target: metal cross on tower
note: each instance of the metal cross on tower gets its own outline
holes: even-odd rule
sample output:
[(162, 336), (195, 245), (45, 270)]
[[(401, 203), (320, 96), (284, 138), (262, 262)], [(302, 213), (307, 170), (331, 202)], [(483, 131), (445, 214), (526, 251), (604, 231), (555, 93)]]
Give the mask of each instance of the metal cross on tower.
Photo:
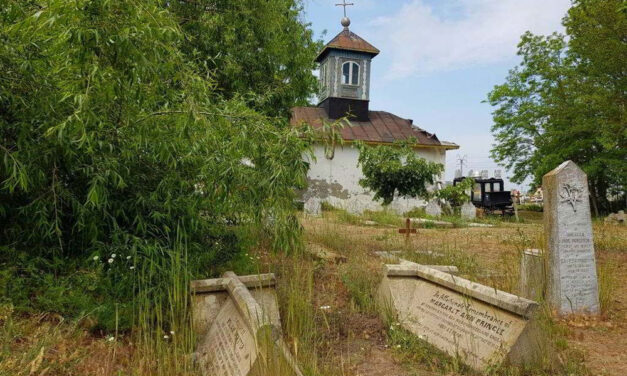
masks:
[(344, 2), (341, 4), (336, 4), (336, 6), (343, 6), (344, 8), (344, 15), (345, 19), (347, 17), (346, 8), (348, 6), (352, 6), (355, 4), (353, 3), (346, 3), (346, 0), (341, 0)]

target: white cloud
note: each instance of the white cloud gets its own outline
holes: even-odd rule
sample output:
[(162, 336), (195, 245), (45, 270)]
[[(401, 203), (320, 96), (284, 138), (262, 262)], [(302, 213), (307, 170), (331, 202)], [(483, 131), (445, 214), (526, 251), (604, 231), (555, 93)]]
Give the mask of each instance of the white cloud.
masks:
[(404, 4), (396, 15), (377, 18), (370, 24), (373, 28), (370, 33), (386, 55), (389, 55), (392, 62), (387, 78), (402, 78), (413, 75), (445, 70), (450, 70), (493, 63), (509, 59), (515, 56), (520, 37), (527, 29), (538, 34), (549, 34), (555, 31), (562, 31), (561, 20), (571, 4), (570, 0), (437, 0), (437, 8), (424, 0), (414, 0)]

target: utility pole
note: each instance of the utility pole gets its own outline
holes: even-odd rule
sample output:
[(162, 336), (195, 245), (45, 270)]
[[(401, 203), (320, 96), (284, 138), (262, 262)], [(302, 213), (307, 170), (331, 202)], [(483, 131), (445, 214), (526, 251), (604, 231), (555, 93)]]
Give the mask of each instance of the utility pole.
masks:
[(467, 155), (464, 155), (462, 158), (458, 153), (457, 157), (457, 161), (460, 167), (461, 176), (465, 176), (463, 174), (463, 169), (467, 162)]

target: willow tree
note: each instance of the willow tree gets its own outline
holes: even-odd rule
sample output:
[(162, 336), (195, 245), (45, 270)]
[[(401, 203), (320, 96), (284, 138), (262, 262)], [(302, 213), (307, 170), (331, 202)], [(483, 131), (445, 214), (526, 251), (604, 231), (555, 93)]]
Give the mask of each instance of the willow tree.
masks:
[[(73, 1), (57, 0), (24, 2), (1, 0), (0, 5), (0, 163), (0, 260), (14, 285), (0, 283), (0, 289), (10, 290), (34, 305), (36, 295), (51, 285), (40, 276), (69, 274), (92, 258), (108, 259), (110, 255), (124, 253), (138, 262), (152, 262), (157, 257), (167, 258), (168, 250), (186, 248), (186, 272), (206, 276), (219, 272), (225, 264), (242, 254), (243, 242), (236, 229), (238, 224), (256, 225), (269, 236), (276, 249), (291, 250), (298, 244), (300, 229), (292, 214), (293, 188), (305, 185), (306, 167), (301, 158), (307, 147), (293, 130), (255, 111), (237, 94), (226, 100), (216, 93), (216, 80), (199, 72), (197, 64), (184, 49), (187, 37), (179, 25), (180, 20), (159, 1), (142, 0), (96, 1)], [(118, 301), (133, 298), (132, 283), (114, 288), (122, 290)], [(19, 278), (31, 280), (21, 292)]]

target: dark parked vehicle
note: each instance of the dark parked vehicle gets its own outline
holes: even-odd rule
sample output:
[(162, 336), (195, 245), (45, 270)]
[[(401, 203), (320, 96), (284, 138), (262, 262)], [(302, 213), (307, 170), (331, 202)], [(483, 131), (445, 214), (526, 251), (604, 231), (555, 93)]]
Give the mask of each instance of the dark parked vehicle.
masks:
[[(487, 213), (493, 213), (496, 211), (500, 211), (502, 215), (513, 215), (514, 211), (511, 191), (504, 191), (504, 184), (503, 179), (497, 178), (473, 178), (475, 183), (471, 192), (471, 201), (475, 206), (483, 209)], [(454, 178), (453, 185), (456, 185), (465, 179), (465, 177)]]

